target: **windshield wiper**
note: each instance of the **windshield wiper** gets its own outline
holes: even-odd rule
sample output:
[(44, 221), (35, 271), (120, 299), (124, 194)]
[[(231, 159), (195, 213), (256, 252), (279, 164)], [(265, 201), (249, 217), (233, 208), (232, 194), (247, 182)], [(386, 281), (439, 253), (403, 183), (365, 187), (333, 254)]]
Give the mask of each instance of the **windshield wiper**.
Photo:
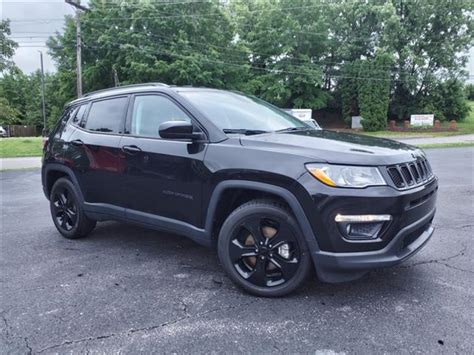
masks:
[(302, 126), (298, 127), (290, 127), (274, 131), (277, 133), (281, 133), (295, 131), (307, 130), (311, 128), (309, 127)]
[(267, 133), (269, 132), (262, 130), (243, 129), (223, 129), (223, 132), (232, 134), (233, 133), (237, 134), (252, 135)]

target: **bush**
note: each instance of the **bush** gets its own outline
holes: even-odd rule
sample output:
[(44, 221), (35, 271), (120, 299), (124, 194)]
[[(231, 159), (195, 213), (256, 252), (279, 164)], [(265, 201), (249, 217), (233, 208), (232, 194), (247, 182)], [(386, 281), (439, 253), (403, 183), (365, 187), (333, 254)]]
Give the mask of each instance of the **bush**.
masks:
[(390, 56), (383, 54), (378, 54), (374, 59), (361, 61), (361, 73), (365, 73), (364, 75), (370, 76), (373, 80), (368, 79), (359, 81), (358, 94), (358, 102), (360, 110), (360, 114), (363, 119), (361, 122), (364, 130), (369, 131), (386, 130), (388, 109), (390, 97), (390, 72), (388, 68), (390, 64)]
[(466, 101), (465, 92), (466, 92), (462, 82), (457, 79), (450, 79), (438, 83), (431, 91), (429, 95), (423, 99), (419, 109), (421, 113), (432, 113), (435, 115), (435, 119), (443, 120), (452, 120), (461, 121), (465, 119), (469, 112), (469, 107)]
[(474, 84), (467, 84), (465, 88), (465, 96), (466, 96), (468, 100), (474, 101)]

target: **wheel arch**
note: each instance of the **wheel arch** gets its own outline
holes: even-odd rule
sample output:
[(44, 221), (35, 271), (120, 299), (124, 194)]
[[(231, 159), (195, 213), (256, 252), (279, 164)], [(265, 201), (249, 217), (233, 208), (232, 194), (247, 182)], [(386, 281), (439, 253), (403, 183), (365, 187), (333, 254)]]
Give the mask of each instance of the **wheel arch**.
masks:
[(69, 179), (73, 183), (77, 189), (77, 193), (81, 204), (84, 203), (84, 199), (76, 177), (73, 172), (71, 168), (60, 164), (49, 164), (44, 167), (43, 178), (43, 187), (45, 195), (49, 199), (53, 185), (60, 178), (65, 177)]
[(283, 202), (289, 207), (297, 220), (312, 255), (315, 251), (319, 251), (320, 249), (310, 223), (305, 214), (303, 209), (294, 194), (288, 190), (282, 187), (260, 182), (240, 180), (227, 180), (219, 183), (213, 191), (208, 207), (205, 223), (205, 229), (209, 234), (209, 238), (213, 239), (212, 242), (215, 242), (213, 233), (216, 223), (220, 222), (218, 218), (219, 214), (218, 207), (222, 205), (226, 192), (233, 191), (251, 191), (255, 193), (260, 194), (266, 197), (274, 198)]

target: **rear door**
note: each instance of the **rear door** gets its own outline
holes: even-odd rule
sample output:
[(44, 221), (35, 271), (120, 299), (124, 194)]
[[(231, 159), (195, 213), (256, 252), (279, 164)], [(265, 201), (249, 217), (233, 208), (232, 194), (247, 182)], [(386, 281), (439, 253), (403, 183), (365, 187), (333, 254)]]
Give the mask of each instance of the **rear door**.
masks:
[(94, 205), (99, 208), (104, 208), (123, 216), (124, 210), (121, 205), (120, 190), (123, 167), (121, 156), (120, 142), (124, 129), (125, 119), (129, 100), (129, 96), (119, 96), (95, 101), (89, 104), (87, 112), (83, 112), (83, 117), (76, 120), (76, 129), (69, 138), (69, 145), (72, 149), (70, 156), (73, 169), (78, 179), (86, 203)]
[[(127, 190), (124, 194), (127, 218), (134, 220), (147, 220), (152, 222), (155, 216), (169, 218), (194, 225), (199, 225), (200, 221), (201, 195), (203, 182), (208, 178), (203, 161), (207, 144), (186, 141), (162, 139), (159, 135), (159, 127), (161, 123), (169, 121), (182, 121), (193, 122), (191, 116), (175, 101), (166, 95), (156, 94), (137, 94), (132, 98), (127, 121), (127, 131), (122, 140), (121, 145), (124, 152), (126, 171), (124, 185)], [(196, 131), (200, 130), (194, 121)]]

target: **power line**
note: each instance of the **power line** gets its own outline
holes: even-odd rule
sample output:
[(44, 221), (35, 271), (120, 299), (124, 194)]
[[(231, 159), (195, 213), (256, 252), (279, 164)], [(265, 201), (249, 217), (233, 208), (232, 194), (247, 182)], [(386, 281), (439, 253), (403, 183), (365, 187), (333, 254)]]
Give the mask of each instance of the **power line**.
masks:
[[(204, 14), (187, 14), (165, 15), (149, 17), (142, 17), (138, 18), (132, 17), (113, 17), (108, 19), (118, 20), (125, 19), (163, 19), (172, 18), (189, 17), (193, 18), (194, 17), (214, 17), (217, 15), (223, 15), (222, 13), (218, 14), (202, 13)], [(38, 19), (16, 19), (14, 18), (9, 20), (11, 22), (31, 22), (52, 21), (50, 22), (57, 21), (63, 21), (65, 18), (60, 18)], [(283, 11), (287, 9), (281, 8), (283, 9), (258, 10), (254, 10), (249, 12), (255, 12), (276, 11)], [(92, 10), (97, 10), (101, 8), (96, 7)], [(121, 8), (118, 5), (117, 8)], [(146, 6), (142, 7), (146, 9)]]
[[(308, 65), (326, 68), (326, 67), (330, 66), (334, 67), (341, 66), (347, 64), (347, 62), (336, 63), (334, 62), (329, 62), (322, 60), (313, 61), (296, 58), (291, 57), (284, 53), (270, 53), (256, 52), (251, 50), (247, 51), (235, 48), (221, 46), (208, 43), (197, 42), (193, 41), (185, 40), (184, 43), (189, 45), (189, 43), (203, 47), (211, 47), (225, 50), (231, 52), (238, 53), (244, 55), (248, 57), (254, 55), (266, 56), (269, 58), (274, 58), (273, 60), (280, 62), (285, 62), (295, 63), (292, 65), (299, 66)], [(152, 38), (156, 39), (160, 38), (164, 42), (170, 44), (174, 44), (177, 42), (173, 38), (169, 37), (142, 33), (144, 34)], [(380, 66), (380, 68), (390, 69), (394, 67), (390, 65), (388, 66)], [(377, 72), (386, 72), (383, 70), (377, 70)], [(142, 34), (141, 32), (133, 32), (131, 33)]]
[[(156, 0), (151, 2), (158, 4), (161, 6), (174, 5), (183, 4), (206, 3), (213, 3), (210, 1), (203, 1), (195, 0), (179, 1), (181, 2), (175, 1), (160, 1)], [(1, 1), (4, 3), (13, 4), (23, 4), (21, 3), (30, 4), (63, 4), (65, 3), (61, 0), (55, 1), (20, 1), (14, 0), (10, 1), (6, 0)], [(111, 5), (119, 7), (121, 5), (114, 2), (107, 2), (105, 1), (100, 4), (101, 6), (106, 5), (106, 6)], [(131, 4), (127, 4), (127, 6), (132, 5), (133, 7), (134, 3), (129, 3)], [(144, 6), (142, 5), (134, 4), (138, 7), (139, 6)]]
[[(196, 42), (187, 40), (183, 42), (188, 45), (189, 43), (201, 46), (211, 47), (215, 48), (222, 49), (229, 52), (238, 53), (249, 56), (250, 55), (265, 55), (269, 57), (279, 56), (283, 56), (283, 54), (276, 54), (262, 53), (250, 51), (240, 50), (236, 48), (227, 47), (204, 43)], [(176, 43), (171, 37), (159, 36), (158, 35), (144, 34), (152, 38), (160, 38), (164, 42), (170, 44)], [(287, 58), (284, 57), (280, 59), (288, 59), (294, 62), (302, 64), (312, 64), (316, 65), (321, 66), (321, 64), (312, 63), (308, 61), (302, 59), (294, 58), (287, 57)], [(31, 39), (36, 42), (41, 42), (38, 40), (34, 40), (36, 38), (44, 39), (46, 40), (50, 37), (40, 36), (24, 36), (22, 37), (10, 36), (10, 38), (20, 38), (23, 40), (27, 39)], [(137, 34), (142, 34), (139, 32), (133, 32)], [(24, 42), (27, 43), (32, 43), (30, 42)]]
[[(216, 60), (207, 58), (200, 53), (194, 52), (200, 56), (185, 55), (161, 50), (148, 50), (143, 48), (139, 48), (134, 46), (134, 50), (136, 50), (151, 54), (159, 54), (186, 59), (195, 59), (210, 63), (230, 66), (265, 71), (274, 74), (280, 74), (297, 75), (315, 78), (322, 80), (323, 73), (319, 76), (312, 74), (301, 72), (270, 68), (265, 68), (253, 66), (248, 63), (238, 63)], [(366, 80), (373, 81), (405, 82), (414, 81), (418, 82), (418, 79), (408, 79), (404, 80), (367, 77), (343, 75), (330, 75), (331, 78), (340, 79)], [(85, 48), (100, 49), (105, 49), (101, 47), (86, 45)], [(111, 42), (120, 46), (125, 44)]]
[[(291, 57), (284, 53), (271, 53), (255, 52), (251, 50), (248, 51), (235, 48), (221, 46), (207, 43), (191, 41), (187, 40), (183, 40), (184, 44), (192, 44), (203, 47), (210, 47), (224, 50), (230, 52), (237, 53), (248, 56), (254, 55), (271, 57), (278, 62), (286, 62), (298, 67), (305, 65), (308, 65), (327, 68), (329, 66), (336, 67), (346, 65), (349, 61), (339, 62), (332, 62), (321, 60), (316, 60), (316, 62), (312, 62), (311, 60), (307, 60)], [(163, 42), (170, 44), (174, 44), (178, 42), (170, 37), (157, 35), (135, 31), (132, 31), (133, 34), (143, 34), (150, 38), (159, 39)], [(372, 72), (387, 72), (381, 68), (392, 69), (394, 65), (384, 65), (378, 67), (381, 69)], [(29, 38), (33, 36), (28, 36)]]
[[(250, 10), (246, 11), (244, 15), (256, 13), (273, 12), (283, 12), (293, 10), (300, 10), (316, 8), (332, 7), (332, 6), (336, 7), (341, 5), (342, 3), (338, 1), (330, 2), (312, 5), (287, 7), (281, 8), (269, 8)], [(110, 18), (108, 19), (118, 20), (137, 19), (135, 20), (152, 19), (183, 18), (183, 17), (200, 18), (220, 16), (224, 15), (224, 13), (216, 13), (206, 12), (208, 13), (194, 14), (163, 15), (150, 17), (141, 17), (137, 18), (133, 17), (121, 17)], [(217, 6), (215, 10), (221, 7), (229, 6), (222, 3), (214, 3), (210, 1), (184, 1), (179, 3), (167, 2), (152, 2), (151, 4), (160, 6), (165, 5), (188, 4), (213, 4)], [(13, 18), (8, 21), (13, 22), (44, 22), (63, 21), (63, 18), (37, 19), (17, 19)], [(96, 10), (100, 9), (100, 6), (113, 5), (117, 8), (122, 8), (121, 4), (104, 3), (96, 6), (91, 10)], [(133, 4), (124, 4), (123, 7), (131, 7), (147, 9), (148, 8), (145, 4), (133, 6)], [(362, 1), (345, 2), (354, 5), (363, 5), (367, 2), (360, 0)], [(427, 6), (417, 5), (418, 9), (427, 7), (431, 8), (434, 6)], [(378, 6), (383, 6), (379, 4), (375, 4)], [(233, 16), (237, 16), (234, 12)], [(411, 1), (405, 1), (409, 3)]]
[[(185, 17), (196, 18), (200, 18), (220, 16), (224, 15), (224, 13), (217, 13), (211, 14), (209, 11), (208, 13), (198, 14), (187, 14), (165, 15), (149, 17), (141, 17), (137, 18), (133, 17), (121, 17), (109, 18), (107, 19), (119, 20), (134, 19), (138, 20), (149, 19), (156, 19), (179, 18)], [(246, 11), (244, 15), (255, 13), (276, 12), (282, 12), (292, 10), (301, 10), (306, 9), (326, 7), (335, 6), (340, 6), (341, 3), (335, 2), (333, 3), (326, 3), (314, 5), (302, 6), (298, 6), (282, 8), (258, 9)], [(10, 19), (11, 22), (20, 22), (55, 21), (62, 21), (64, 18), (52, 18), (50, 19)], [(355, 2), (352, 4), (363, 4), (363, 2)], [(99, 9), (99, 6), (92, 9), (95, 10)], [(211, 4), (213, 2), (205, 2)], [(121, 8), (118, 5), (117, 8)], [(147, 8), (144, 5), (143, 8)], [(214, 9), (217, 10), (218, 8)]]

